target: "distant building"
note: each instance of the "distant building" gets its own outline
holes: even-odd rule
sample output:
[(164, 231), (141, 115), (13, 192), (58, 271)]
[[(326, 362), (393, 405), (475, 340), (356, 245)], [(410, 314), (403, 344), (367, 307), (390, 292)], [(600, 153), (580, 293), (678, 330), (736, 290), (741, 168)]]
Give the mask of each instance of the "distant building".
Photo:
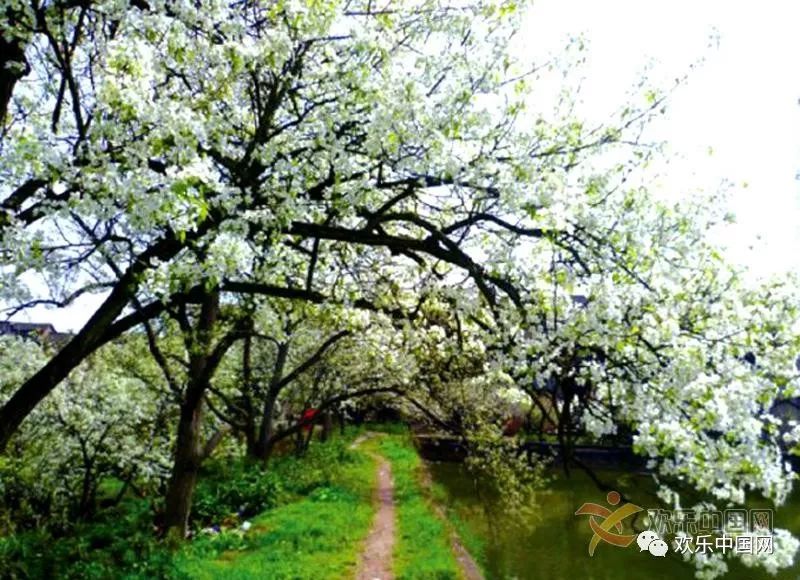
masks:
[(74, 336), (70, 333), (61, 333), (57, 332), (52, 324), (48, 323), (32, 323), (22, 322), (0, 321), (0, 335), (10, 335), (35, 340), (43, 344), (47, 343), (60, 348)]

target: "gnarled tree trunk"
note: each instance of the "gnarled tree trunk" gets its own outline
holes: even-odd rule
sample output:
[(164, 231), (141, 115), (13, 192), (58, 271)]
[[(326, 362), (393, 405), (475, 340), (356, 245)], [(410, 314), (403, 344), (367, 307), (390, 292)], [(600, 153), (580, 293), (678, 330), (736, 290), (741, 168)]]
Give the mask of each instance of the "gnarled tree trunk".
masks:
[(168, 535), (181, 540), (187, 534), (193, 496), (200, 468), (205, 457), (202, 436), (203, 413), (204, 399), (212, 377), (224, 351), (219, 348), (212, 349), (213, 334), (219, 313), (219, 294), (215, 292), (206, 294), (203, 300), (196, 335), (186, 340), (189, 353), (189, 378), (181, 406), (173, 468), (167, 492), (164, 519), (165, 530)]

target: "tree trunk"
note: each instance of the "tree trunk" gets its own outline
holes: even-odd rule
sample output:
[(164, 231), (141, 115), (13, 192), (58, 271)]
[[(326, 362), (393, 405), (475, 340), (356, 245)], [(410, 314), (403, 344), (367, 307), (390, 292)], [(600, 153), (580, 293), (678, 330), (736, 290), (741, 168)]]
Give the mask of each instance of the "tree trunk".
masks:
[(262, 411), (262, 416), (252, 449), (248, 449), (251, 459), (264, 463), (268, 460), (273, 448), (273, 443), (271, 440), (273, 433), (274, 411), (278, 393), (272, 390), (267, 394)]
[(308, 449), (313, 438), (316, 421), (316, 417), (311, 419), (308, 425), (306, 434), (302, 429), (298, 431), (297, 447), (296, 452), (297, 456), (302, 456)]
[(209, 458), (226, 437), (231, 430), (227, 427), (216, 430), (213, 434), (204, 444), (202, 454), (203, 459)]
[(94, 464), (93, 460), (89, 459), (84, 462), (83, 470), (84, 470), (82, 482), (81, 497), (78, 508), (79, 514), (79, 518), (84, 520), (88, 519), (93, 515), (95, 506), (95, 496), (96, 486), (94, 482), (94, 476), (93, 472)]
[(333, 430), (333, 418), (331, 412), (325, 411), (322, 418), (322, 428), (320, 438), (320, 440), (324, 442), (328, 440)]
[(189, 354), (189, 376), (188, 383), (181, 406), (173, 468), (167, 491), (164, 518), (165, 532), (174, 540), (181, 540), (187, 536), (192, 500), (200, 467), (204, 458), (202, 436), (202, 427), (204, 398), (212, 377), (222, 353), (212, 363), (212, 348), (213, 334), (219, 312), (219, 295), (215, 291), (204, 296), (198, 321), (196, 336), (185, 337)]
[[(281, 381), (289, 352), (289, 344), (285, 342), (279, 345), (277, 351), (269, 387), (262, 409), (260, 421), (255, 443), (253, 446), (251, 458), (264, 463), (269, 459), (273, 446), (271, 439), (273, 432), (274, 412), (277, 399), (282, 389)], [(252, 451), (248, 449), (248, 453)]]
[(305, 443), (305, 438), (302, 429), (296, 432), (295, 437), (295, 455), (299, 457), (302, 455)]
[(246, 456), (248, 460), (254, 461), (258, 460), (258, 445), (259, 441), (258, 436), (258, 432), (254, 425), (249, 424), (245, 430)]
[(192, 388), (195, 392), (188, 396), (181, 408), (174, 462), (166, 498), (164, 522), (166, 532), (182, 540), (187, 534), (193, 495), (199, 470), (202, 462), (201, 441), (202, 411), (204, 388), (197, 383)]
[(242, 374), (243, 392), (248, 394), (242, 397), (241, 404), (244, 411), (244, 433), (246, 445), (246, 458), (250, 460), (257, 460), (258, 452), (258, 432), (255, 409), (252, 397), (250, 393), (254, 392), (254, 385), (252, 377), (252, 335), (248, 333), (244, 340), (242, 352)]
[(574, 388), (570, 378), (562, 380), (562, 394), (563, 398), (562, 407), (562, 411), (559, 418), (559, 422), (557, 432), (557, 436), (562, 457), (562, 466), (566, 477), (570, 478), (570, 470), (569, 465), (572, 455), (571, 426), (571, 406), (574, 394)]

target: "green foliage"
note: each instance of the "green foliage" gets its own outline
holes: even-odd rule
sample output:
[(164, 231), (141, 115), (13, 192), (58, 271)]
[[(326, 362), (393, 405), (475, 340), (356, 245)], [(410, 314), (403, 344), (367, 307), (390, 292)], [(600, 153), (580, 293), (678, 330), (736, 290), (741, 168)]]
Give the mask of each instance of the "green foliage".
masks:
[(420, 480), (420, 460), (407, 435), (393, 435), (370, 441), (366, 445), (375, 449), (391, 463), (395, 488), (394, 493), (398, 534), (395, 547), (394, 569), (397, 579), (446, 580), (459, 578), (459, 568), (451, 549), (448, 532), (444, 523), (435, 515), (424, 494)]
[(164, 577), (169, 574), (172, 556), (167, 549), (155, 540), (152, 527), (153, 514), (148, 503), (142, 500), (130, 500), (123, 503), (117, 508), (105, 512), (93, 522), (76, 525), (65, 534), (57, 536), (48, 531), (36, 530), (16, 534), (0, 539), (0, 569), (4, 578), (58, 578), (91, 579), (118, 578), (141, 579)]
[[(352, 436), (311, 446), (303, 457), (288, 456), (276, 458), (267, 470), (243, 462), (217, 461), (209, 464), (196, 494), (193, 526), (196, 530), (215, 524), (223, 526), (222, 532), (214, 535), (197, 532), (194, 539), (176, 555), (156, 538), (153, 526), (154, 512), (150, 503), (142, 499), (127, 498), (116, 507), (103, 510), (92, 520), (57, 530), (40, 529), (16, 533), (0, 539), (0, 577), (17, 578), (134, 579), (203, 577), (205, 568), (216, 569), (215, 559), (255, 550), (268, 550), (275, 573), (265, 577), (280, 578), (281, 559), (292, 560), (289, 554), (297, 546), (309, 555), (307, 560), (300, 559), (293, 570), (314, 569), (316, 553), (334, 569), (344, 569), (354, 560), (360, 538), (366, 534), (372, 509), (369, 497), (374, 470), (372, 462), (347, 448)], [(253, 522), (252, 531), (245, 533), (240, 528), (241, 520), (264, 511)], [(262, 538), (267, 528), (284, 530)], [(103, 482), (104, 491), (114, 491), (110, 482)]]
[(275, 461), (274, 472), (280, 476), (287, 494), (302, 497), (266, 512), (252, 520), (253, 527), (249, 533), (230, 532), (198, 538), (177, 557), (175, 573), (198, 579), (227, 578), (313, 579), (348, 577), (355, 569), (361, 541), (367, 534), (374, 512), (371, 497), (375, 466), (364, 454), (347, 449), (345, 439), (311, 447), (307, 455), (299, 460), (291, 456)]
[(301, 459), (292, 456), (278, 457), (265, 469), (242, 460), (233, 461), (221, 459), (210, 464), (205, 477), (199, 483), (193, 506), (193, 520), (197, 526), (219, 524), (231, 516), (248, 517), (279, 505), (299, 496), (306, 496), (332, 483), (336, 478), (342, 466), (353, 461), (353, 455), (347, 451), (347, 439), (334, 439), (322, 445), (312, 445)]
[[(0, 459), (0, 534), (42, 526), (67, 529), (71, 522), (91, 516), (98, 504), (101, 483), (112, 478), (129, 481), (141, 489), (154, 489), (166, 478), (170, 444), (168, 432), (164, 428), (165, 411), (157, 395), (149, 390), (148, 384), (126, 366), (125, 358), (133, 356), (132, 344), (118, 343), (99, 351), (74, 370), (68, 379), (40, 405), (11, 442), (12, 453)], [(34, 341), (2, 336), (0, 340), (0, 401), (11, 394), (29, 371), (46, 360), (47, 348)]]
[(251, 466), (240, 465), (233, 474), (227, 473), (225, 478), (217, 477), (210, 480), (202, 480), (197, 490), (193, 507), (193, 518), (199, 522), (209, 524), (221, 522), (232, 515), (247, 516), (278, 505), (286, 494), (281, 479), (276, 473)]

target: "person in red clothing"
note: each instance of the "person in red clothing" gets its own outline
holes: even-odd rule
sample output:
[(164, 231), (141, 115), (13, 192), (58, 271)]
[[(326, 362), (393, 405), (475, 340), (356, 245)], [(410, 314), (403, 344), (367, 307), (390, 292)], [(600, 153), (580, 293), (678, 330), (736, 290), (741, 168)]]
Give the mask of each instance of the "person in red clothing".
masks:
[(301, 422), (303, 423), (303, 431), (308, 432), (312, 429), (315, 417), (318, 413), (318, 409), (310, 408), (304, 411), (301, 418)]
[(505, 423), (503, 429), (503, 436), (508, 436), (506, 437), (515, 436), (520, 431), (524, 424), (524, 420), (521, 416), (517, 415), (512, 415)]

